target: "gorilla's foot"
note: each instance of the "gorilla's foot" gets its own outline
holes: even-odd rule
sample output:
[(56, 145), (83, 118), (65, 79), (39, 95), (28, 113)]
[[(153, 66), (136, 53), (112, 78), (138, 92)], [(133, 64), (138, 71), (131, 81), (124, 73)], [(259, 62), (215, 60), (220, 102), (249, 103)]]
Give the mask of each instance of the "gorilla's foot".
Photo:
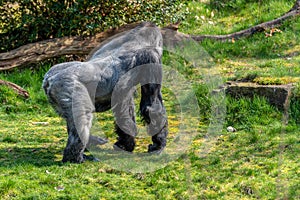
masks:
[(128, 152), (132, 152), (134, 150), (135, 144), (135, 138), (131, 135), (127, 134), (116, 125), (116, 132), (118, 135), (118, 140), (114, 145), (114, 149), (117, 150), (123, 150)]
[(158, 153), (159, 154), (164, 150), (165, 146), (160, 145), (156, 144), (149, 144), (148, 148), (148, 152), (151, 153)]
[(132, 152), (134, 150), (135, 144), (134, 139), (130, 140), (127, 140), (127, 142), (125, 142), (122, 140), (117, 141), (114, 145), (113, 148), (117, 151), (124, 150), (122, 151)]
[(100, 160), (94, 157), (95, 156), (83, 154), (82, 156), (70, 158), (71, 157), (64, 156), (62, 160), (63, 163), (69, 162), (72, 163), (82, 163), (87, 160), (88, 161), (92, 161), (97, 162)]
[(74, 163), (80, 163), (84, 162), (85, 159), (84, 158), (83, 154), (79, 155), (70, 154), (66, 153), (64, 153), (62, 161), (63, 163), (67, 162)]
[(62, 162), (80, 163), (84, 162), (84, 160), (83, 153), (85, 148), (83, 144), (79, 142), (77, 143), (75, 142), (72, 144), (69, 143), (67, 147), (64, 149)]

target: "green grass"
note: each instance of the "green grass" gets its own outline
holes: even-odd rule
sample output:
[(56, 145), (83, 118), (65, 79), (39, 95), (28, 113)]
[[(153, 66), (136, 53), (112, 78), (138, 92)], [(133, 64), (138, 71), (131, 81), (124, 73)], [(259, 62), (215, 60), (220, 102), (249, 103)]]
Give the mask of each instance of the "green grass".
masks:
[[(193, 66), (187, 56), (193, 57), (193, 47), (185, 52), (164, 52), (163, 62), (182, 74), (182, 78), (192, 89), (197, 98), (195, 112), (187, 114), (188, 118), (183, 120), (184, 126), (180, 125), (180, 103), (183, 108), (189, 107), (183, 104), (193, 98), (193, 94), (187, 93), (188, 98), (179, 98), (178, 90), (182, 90), (186, 85), (163, 89), (164, 100), (168, 113), (170, 135), (168, 141), (170, 146), (175, 143), (178, 131), (183, 128), (187, 133), (197, 133), (186, 151), (173, 149), (175, 153), (179, 153), (179, 157), (169, 162), (165, 167), (149, 172), (136, 173), (124, 170), (118, 170), (104, 158), (98, 162), (86, 162), (82, 164), (62, 164), (61, 160), (67, 137), (65, 122), (55, 114), (42, 90), (41, 85), (44, 73), (52, 66), (47, 61), (31, 69), (24, 69), (6, 73), (0, 73), (0, 79), (11, 81), (25, 88), (30, 94), (30, 99), (24, 99), (4, 86), (0, 86), (0, 199), (300, 199), (300, 142), (299, 138), (300, 110), (299, 92), (300, 54), (299, 42), (300, 28), (300, 19), (296, 18), (284, 23), (279, 29), (283, 31), (267, 39), (263, 32), (234, 42), (221, 42), (206, 40), (200, 44), (209, 56), (202, 59), (214, 59), (209, 68), (204, 60), (195, 61), (198, 67)], [(236, 0), (216, 1), (204, 1), (191, 1), (188, 6), (191, 15), (181, 24), (181, 32), (196, 34), (222, 34), (234, 32), (277, 17), (291, 8), (293, 1), (249, 1), (245, 5), (243, 0)], [(295, 83), (296, 89), (288, 111), (282, 112), (268, 104), (266, 100), (260, 97), (235, 99), (228, 97), (224, 100), (221, 92), (219, 97), (210, 95), (211, 90), (227, 80), (246, 80), (266, 84)], [(113, 117), (111, 112), (98, 114), (96, 123), (110, 140), (109, 146), (117, 139), (113, 129)], [(141, 135), (138, 139), (138, 144), (135, 154), (145, 152), (150, 139)], [(222, 114), (225, 110), (216, 110), (215, 105), (226, 104), (226, 111), (222, 120)], [(211, 129), (215, 122), (221, 126), (223, 119), (224, 123), (221, 129)], [(234, 132), (226, 132), (226, 126), (232, 126), (238, 130)], [(208, 130), (218, 130), (215, 134), (207, 135)], [(114, 160), (126, 165), (124, 158)], [(138, 126), (142, 130), (142, 123), (137, 116)], [(169, 159), (162, 156), (154, 159)], [(34, 122), (47, 122), (47, 124), (38, 124)], [(193, 122), (200, 118), (198, 125)], [(214, 121), (210, 127), (210, 120)], [(112, 154), (107, 158), (113, 158)]]
[[(200, 43), (203, 47), (214, 59), (221, 73), (226, 77), (232, 80), (242, 79), (254, 73), (256, 78), (260, 78), (256, 82), (268, 84), (268, 81), (279, 84), (283, 83), (298, 82), (299, 73), (300, 51), (299, 44), (300, 40), (299, 36), (300, 32), (300, 20), (299, 17), (287, 21), (280, 27), (281, 33), (276, 33), (271, 37), (264, 36), (269, 30), (259, 33), (247, 38), (243, 38), (234, 42), (230, 41), (226, 42), (220, 42), (209, 40)], [(191, 13), (188, 18), (180, 27), (180, 31), (191, 34), (224, 34), (236, 32), (268, 20), (272, 20), (286, 12), (292, 7), (294, 1), (280, 1), (272, 1), (248, 2), (243, 8), (235, 9), (233, 7), (230, 13), (224, 9), (217, 9), (208, 4), (204, 4), (194, 1), (189, 4), (189, 9)], [(284, 79), (275, 81), (270, 78), (282, 78)], [(212, 1), (218, 4), (222, 1)], [(211, 21), (215, 23), (212, 24), (208, 23)], [(199, 20), (195, 19), (199, 15)], [(201, 19), (202, 15), (206, 19)]]
[(214, 3), (219, 4), (223, 1), (214, 0), (209, 3), (200, 3), (197, 1), (190, 1), (189, 4), (188, 9), (190, 13), (186, 20), (182, 22), (181, 31), (191, 34), (226, 34), (238, 31), (242, 29), (250, 28), (251, 26), (267, 21), (274, 19), (280, 16), (284, 13), (291, 9), (295, 1), (289, 0), (284, 1), (280, 0), (274, 0), (252, 1), (247, 1), (241, 0), (243, 5), (233, 4), (238, 8), (231, 8), (217, 7)]

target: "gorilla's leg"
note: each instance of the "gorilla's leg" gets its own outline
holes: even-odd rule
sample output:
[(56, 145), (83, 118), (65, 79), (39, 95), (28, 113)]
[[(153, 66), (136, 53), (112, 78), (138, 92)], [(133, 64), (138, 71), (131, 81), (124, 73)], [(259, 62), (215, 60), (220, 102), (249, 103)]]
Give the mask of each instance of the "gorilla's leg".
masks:
[(114, 149), (117, 150), (122, 150), (126, 151), (131, 152), (134, 150), (135, 144), (135, 137), (137, 134), (137, 130), (135, 122), (135, 112), (134, 99), (132, 94), (130, 94), (129, 97), (124, 98), (124, 100), (120, 100), (113, 108), (114, 113), (116, 121), (115, 122), (115, 130), (118, 135), (118, 140), (114, 145)]
[(62, 162), (67, 162), (80, 163), (84, 161), (84, 155), (83, 153), (85, 149), (86, 143), (85, 145), (86, 142), (82, 140), (78, 133), (77, 128), (72, 120), (67, 120), (68, 135), (68, 139), (67, 144), (64, 150)]
[(126, 133), (116, 124), (115, 126), (115, 130), (118, 135), (118, 140), (114, 145), (114, 149), (117, 150), (122, 150), (126, 151), (131, 152), (134, 150), (135, 145), (135, 141), (134, 136), (132, 136)]
[(153, 144), (149, 144), (148, 148), (148, 152), (161, 152), (164, 148), (166, 145), (166, 139), (168, 132), (168, 124), (166, 120), (164, 127), (159, 131), (159, 133), (153, 136), (152, 135), (152, 140)]
[(92, 125), (92, 119), (93, 117), (92, 112), (94, 111), (94, 107), (88, 92), (86, 88), (82, 84), (78, 83), (79, 84), (75, 84), (72, 96), (69, 100), (72, 103), (69, 103), (69, 108), (64, 108), (65, 111), (64, 116), (67, 122), (68, 135), (68, 139), (66, 147), (63, 154), (63, 162), (71, 162), (80, 163), (84, 161), (85, 157), (83, 153), (89, 141), (90, 135), (90, 129)]
[(166, 113), (162, 100), (161, 89), (161, 84), (146, 84), (141, 87), (141, 91), (142, 95), (140, 105), (140, 112), (148, 126), (148, 132), (152, 137), (153, 144), (150, 144), (148, 148), (148, 152), (162, 151), (166, 145), (166, 138), (168, 134), (168, 125)]

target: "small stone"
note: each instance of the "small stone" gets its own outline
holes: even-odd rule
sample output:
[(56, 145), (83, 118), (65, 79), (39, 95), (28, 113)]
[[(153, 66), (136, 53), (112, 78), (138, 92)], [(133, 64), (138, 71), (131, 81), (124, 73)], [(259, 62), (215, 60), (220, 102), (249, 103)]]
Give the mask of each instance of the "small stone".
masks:
[(227, 131), (230, 132), (236, 132), (236, 129), (234, 127), (230, 126), (228, 128), (227, 126)]

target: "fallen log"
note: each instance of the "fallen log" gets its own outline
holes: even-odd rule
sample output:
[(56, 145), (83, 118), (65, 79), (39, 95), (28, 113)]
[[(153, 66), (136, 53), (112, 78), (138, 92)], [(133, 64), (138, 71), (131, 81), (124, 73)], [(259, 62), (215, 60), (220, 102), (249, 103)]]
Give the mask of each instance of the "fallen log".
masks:
[[(51, 58), (67, 55), (88, 55), (94, 48), (107, 39), (115, 35), (134, 28), (139, 23), (132, 23), (116, 28), (109, 29), (94, 36), (85, 38), (77, 36), (73, 37), (66, 37), (51, 39), (43, 41), (25, 45), (11, 51), (0, 54), (0, 71), (6, 71), (18, 67), (24, 66)], [(235, 39), (252, 35), (257, 32), (263, 31), (280, 25), (284, 21), (292, 17), (298, 16), (300, 13), (300, 0), (297, 0), (292, 9), (277, 19), (262, 23), (252, 27), (235, 33), (224, 35), (188, 35), (177, 31), (178, 27), (177, 25), (171, 25), (161, 29), (163, 37), (166, 39), (165, 42), (174, 42), (173, 44), (181, 41), (186, 38), (191, 38), (199, 42), (205, 39), (211, 39), (225, 41)]]
[(106, 31), (99, 33), (94, 36), (84, 38), (79, 36), (69, 37), (56, 38), (29, 44), (20, 47), (11, 51), (0, 54), (0, 71), (5, 71), (10, 70), (16, 67), (27, 65), (51, 58), (59, 57), (65, 55), (87, 55), (93, 49), (106, 39), (114, 35), (131, 29), (135, 27), (137, 23), (129, 24), (116, 28), (110, 29)]

